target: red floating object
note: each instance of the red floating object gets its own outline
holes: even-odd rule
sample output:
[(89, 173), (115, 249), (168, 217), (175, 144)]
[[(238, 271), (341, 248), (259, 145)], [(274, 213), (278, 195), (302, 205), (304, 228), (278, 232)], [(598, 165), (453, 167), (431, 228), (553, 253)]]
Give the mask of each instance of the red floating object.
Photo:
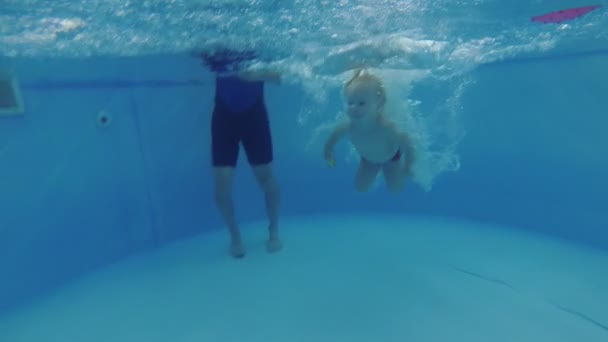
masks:
[(565, 21), (572, 20), (584, 15), (601, 7), (601, 5), (591, 5), (582, 7), (566, 9), (538, 16), (531, 17), (531, 21), (535, 22), (546, 23), (559, 23)]

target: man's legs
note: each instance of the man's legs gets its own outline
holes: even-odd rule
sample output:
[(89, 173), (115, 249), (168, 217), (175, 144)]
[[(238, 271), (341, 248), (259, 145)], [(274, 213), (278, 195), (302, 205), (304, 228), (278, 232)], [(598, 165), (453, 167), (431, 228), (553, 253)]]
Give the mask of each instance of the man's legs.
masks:
[(229, 230), (231, 241), (230, 251), (233, 256), (239, 258), (243, 257), (245, 255), (245, 251), (236, 219), (232, 197), (232, 188), (234, 172), (234, 167), (214, 167), (214, 194), (216, 204)]
[(267, 213), (269, 221), (269, 239), (267, 243), (267, 247), (268, 251), (273, 252), (280, 250), (282, 246), (278, 234), (278, 222), (280, 198), (280, 193), (278, 185), (272, 171), (271, 163), (253, 166), (253, 171), (257, 181), (264, 194)]

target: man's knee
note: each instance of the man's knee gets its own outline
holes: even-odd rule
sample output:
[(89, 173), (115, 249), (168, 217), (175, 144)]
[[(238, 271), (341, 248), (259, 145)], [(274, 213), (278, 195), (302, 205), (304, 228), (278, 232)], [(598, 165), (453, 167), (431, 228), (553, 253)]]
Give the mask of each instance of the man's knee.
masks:
[(231, 196), (231, 191), (230, 187), (224, 186), (220, 186), (216, 184), (216, 186), (214, 190), (214, 196), (217, 202), (218, 201), (222, 201)]
[(255, 173), (257, 181), (260, 187), (266, 192), (271, 192), (278, 191), (278, 186), (270, 166), (260, 166), (255, 169)]
[(215, 171), (214, 188), (214, 195), (217, 200), (225, 199), (230, 197), (232, 186), (232, 181), (233, 171), (229, 169), (218, 169)]

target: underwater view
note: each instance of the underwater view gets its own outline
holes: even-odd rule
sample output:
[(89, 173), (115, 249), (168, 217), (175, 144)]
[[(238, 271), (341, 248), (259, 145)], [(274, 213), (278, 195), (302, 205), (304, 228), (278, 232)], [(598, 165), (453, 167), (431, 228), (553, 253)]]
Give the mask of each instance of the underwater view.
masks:
[(572, 0), (512, 2), (493, 0), (141, 0), (0, 0), (0, 341), (535, 341), (606, 341), (608, 337), (608, 162), (607, 107), (608, 103), (608, 2)]

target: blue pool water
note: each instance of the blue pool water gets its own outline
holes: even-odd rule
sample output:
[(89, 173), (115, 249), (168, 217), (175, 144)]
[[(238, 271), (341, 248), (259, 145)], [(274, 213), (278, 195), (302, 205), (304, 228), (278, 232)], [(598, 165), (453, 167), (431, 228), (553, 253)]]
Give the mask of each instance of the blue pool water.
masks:
[[(553, 25), (530, 23), (531, 16), (589, 4), (578, 1), (540, 1), (508, 3), (497, 1), (238, 1), (58, 1), (5, 1), (0, 4), (0, 69), (10, 70), (18, 78), (25, 108), (24, 115), (0, 117), (0, 340), (22, 341), (47, 340), (310, 340), (441, 340), (448, 337), (466, 341), (506, 338), (505, 331), (515, 334), (513, 340), (604, 340), (608, 334), (608, 311), (598, 303), (606, 302), (608, 231), (608, 163), (605, 108), (608, 89), (608, 43), (606, 6), (574, 21)], [(243, 156), (239, 161), (234, 188), (235, 206), (247, 238), (248, 256), (239, 262), (226, 256), (227, 235), (213, 202), (209, 149), (213, 78), (189, 53), (193, 50), (217, 46), (219, 42), (238, 48), (259, 47), (265, 63), (285, 73), (283, 85), (268, 85), (266, 95), (275, 145), (275, 171), (281, 186), (285, 250), (271, 257), (263, 252), (264, 201)], [(381, 181), (367, 194), (355, 193), (353, 182), (357, 163), (348, 144), (339, 145), (337, 168), (329, 169), (321, 158), (328, 126), (342, 110), (341, 85), (349, 74), (339, 70), (350, 59), (372, 64), (387, 86), (394, 110), (409, 113), (398, 120), (415, 134), (422, 157), (414, 178), (399, 195), (389, 193)], [(274, 330), (261, 330), (258, 326), (282, 318)], [(233, 319), (245, 331), (236, 333), (229, 317)], [(49, 322), (35, 331), (32, 327), (42, 320)]]

